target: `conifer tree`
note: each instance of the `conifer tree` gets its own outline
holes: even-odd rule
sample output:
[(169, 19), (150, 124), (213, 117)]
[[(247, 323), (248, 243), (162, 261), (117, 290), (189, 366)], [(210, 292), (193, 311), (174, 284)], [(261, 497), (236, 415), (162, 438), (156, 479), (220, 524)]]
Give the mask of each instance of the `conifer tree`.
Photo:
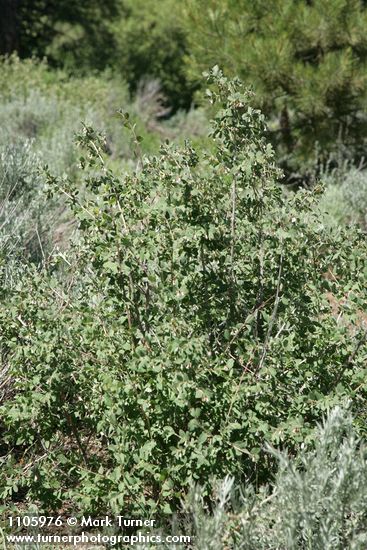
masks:
[(365, 135), (366, 121), (363, 111), (366, 105), (367, 13), (365, 5), (358, 0), (187, 0), (184, 20), (188, 34), (190, 55), (187, 59), (188, 71), (193, 79), (197, 78), (205, 68), (215, 63), (221, 65), (228, 74), (237, 74), (249, 85), (254, 88), (261, 108), (274, 119), (271, 128), (274, 142), (283, 156), (283, 160), (297, 159), (299, 163), (311, 158), (317, 146), (327, 156), (339, 142), (345, 143), (353, 154), (358, 154), (357, 145), (361, 146), (361, 136)]

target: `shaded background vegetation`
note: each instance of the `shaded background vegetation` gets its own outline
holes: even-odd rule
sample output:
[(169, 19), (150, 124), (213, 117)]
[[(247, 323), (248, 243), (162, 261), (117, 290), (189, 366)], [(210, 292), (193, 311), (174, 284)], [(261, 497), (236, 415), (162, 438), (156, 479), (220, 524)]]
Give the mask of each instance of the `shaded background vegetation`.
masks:
[(109, 68), (127, 82), (130, 92), (135, 92), (143, 79), (158, 79), (165, 97), (165, 105), (175, 111), (180, 108), (188, 109), (198, 95), (202, 71), (217, 63), (225, 68), (229, 75), (237, 75), (256, 92), (256, 102), (270, 118), (270, 138), (278, 149), (279, 157), (289, 176), (302, 183), (312, 169), (315, 162), (324, 164), (330, 156), (342, 152), (344, 157), (360, 160), (364, 153), (366, 125), (365, 109), (367, 44), (365, 31), (367, 19), (366, 5), (358, 0), (276, 1), (187, 0), (178, 3), (173, 0), (153, 1), (109, 0), (105, 2), (54, 2), (13, 0), (1, 0), (0, 54), (16, 52), (21, 58), (46, 56), (51, 66), (65, 69), (68, 73), (87, 74)]

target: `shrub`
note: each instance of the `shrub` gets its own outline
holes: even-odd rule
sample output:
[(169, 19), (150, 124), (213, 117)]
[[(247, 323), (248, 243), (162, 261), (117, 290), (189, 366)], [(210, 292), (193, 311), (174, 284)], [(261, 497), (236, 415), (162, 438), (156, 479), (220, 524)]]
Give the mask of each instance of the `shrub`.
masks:
[[(3, 85), (0, 93), (2, 101), (0, 108), (0, 143), (6, 143), (24, 139), (32, 139), (40, 161), (47, 164), (60, 174), (66, 171), (75, 171), (77, 158), (69, 136), (81, 128), (81, 120), (104, 127), (103, 122), (107, 114), (110, 116), (127, 101), (126, 90), (116, 82), (109, 87), (109, 80), (88, 78), (65, 80), (65, 74), (50, 71), (46, 64), (30, 60), (22, 62), (14, 56), (4, 60), (1, 65), (4, 73), (0, 76)], [(86, 102), (80, 91), (81, 87), (87, 87), (89, 92)], [(111, 129), (106, 127), (106, 132)]]
[(367, 227), (367, 178), (366, 171), (355, 167), (347, 166), (345, 170), (330, 173), (325, 175), (322, 179), (326, 187), (324, 195), (321, 202), (321, 207), (328, 211), (330, 223), (358, 224), (365, 231)]
[[(135, 172), (118, 177), (104, 165), (104, 138), (87, 126), (79, 139), (86, 152), (80, 161), (86, 170), (85, 186), (49, 175), (50, 192), (66, 194), (79, 224), (81, 240), (70, 255), (51, 258), (41, 271), (31, 269), (3, 299), (7, 307), (0, 311), (0, 339), (3, 355), (13, 377), (15, 395), (1, 406), (3, 441), (1, 496), (6, 499), (18, 493), (48, 509), (65, 503), (85, 511), (171, 511), (194, 483), (200, 484), (208, 497), (216, 480), (230, 475), (260, 483), (271, 476), (274, 460), (264, 450), (265, 443), (288, 447), (291, 453), (315, 440), (314, 425), (329, 407), (353, 397), (358, 422), (363, 426), (366, 387), (364, 377), (365, 332), (358, 322), (358, 309), (365, 307), (366, 242), (358, 230), (325, 228), (317, 208), (318, 189), (285, 196), (279, 184), (280, 172), (275, 163), (273, 150), (264, 138), (264, 115), (248, 106), (249, 99), (238, 81), (227, 81), (216, 67), (209, 76), (218, 86), (207, 93), (219, 109), (212, 126), (212, 148), (199, 154), (188, 142), (181, 148), (166, 143), (157, 157), (141, 156), (140, 141), (126, 114), (123, 120), (133, 131), (134, 150), (139, 162)], [(331, 294), (342, 301), (340, 315), (336, 318), (327, 298)]]
[(45, 197), (42, 193), (41, 181), (37, 169), (39, 159), (33, 149), (33, 143), (29, 140), (20, 140), (14, 143), (10, 142), (6, 145), (0, 146), (0, 237), (1, 259), (4, 263), (4, 268), (9, 275), (14, 267), (14, 260), (27, 257), (29, 259), (37, 260), (41, 259), (49, 244), (47, 232), (50, 227), (50, 211), (46, 212)]
[[(1, 60), (0, 87), (0, 148), (2, 159), (0, 170), (0, 182), (3, 198), (12, 185), (16, 185), (18, 202), (16, 208), (14, 201), (2, 203), (2, 226), (7, 236), (6, 257), (8, 262), (10, 249), (19, 257), (26, 249), (36, 261), (42, 258), (37, 230), (41, 239), (45, 254), (51, 249), (70, 220), (70, 213), (65, 208), (64, 201), (59, 198), (51, 204), (42, 193), (42, 183), (37, 174), (37, 167), (47, 164), (54, 173), (61, 174), (65, 173), (76, 179), (80, 178), (76, 151), (70, 138), (75, 132), (80, 130), (82, 120), (103, 130), (107, 137), (110, 164), (119, 169), (133, 167), (137, 162), (131, 150), (128, 137), (123, 130), (116, 110), (129, 106), (140, 135), (144, 136), (143, 150), (147, 153), (158, 151), (160, 140), (175, 131), (172, 127), (158, 123), (154, 114), (146, 115), (147, 104), (139, 96), (133, 103), (129, 98), (125, 83), (108, 73), (98, 76), (68, 79), (63, 71), (52, 71), (46, 63), (32, 59), (20, 61), (15, 55)], [(177, 128), (187, 134), (195, 132), (195, 125), (186, 124), (186, 115), (177, 122)], [(12, 184), (2, 179), (6, 171), (6, 180), (12, 179)], [(88, 98), (83, 96), (88, 88)], [(62, 241), (66, 241), (68, 237), (63, 236)], [(194, 119), (190, 114), (188, 120)]]
[(315, 448), (311, 451), (301, 450), (296, 458), (284, 453), (275, 452), (278, 464), (278, 470), (272, 487), (264, 487), (257, 495), (251, 486), (233, 488), (233, 480), (227, 479), (221, 484), (213, 502), (213, 512), (209, 513), (199, 489), (192, 493), (188, 509), (193, 515), (192, 523), (186, 526), (186, 532), (196, 535), (196, 549), (221, 549), (228, 548), (248, 550), (269, 550), (275, 548), (290, 550), (297, 548), (311, 548), (315, 550), (335, 549), (344, 550), (350, 549), (361, 550), (366, 547), (367, 539), (366, 521), (367, 509), (366, 489), (367, 455), (366, 447), (356, 436), (351, 415), (337, 408), (331, 411), (323, 425), (318, 427)]

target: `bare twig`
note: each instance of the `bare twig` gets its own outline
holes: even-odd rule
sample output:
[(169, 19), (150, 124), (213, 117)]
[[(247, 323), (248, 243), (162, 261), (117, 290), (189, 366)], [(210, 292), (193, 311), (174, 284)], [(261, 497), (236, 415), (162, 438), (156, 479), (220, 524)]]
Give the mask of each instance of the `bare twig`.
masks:
[(260, 362), (258, 367), (258, 371), (260, 371), (264, 364), (267, 352), (268, 346), (272, 331), (276, 316), (279, 304), (281, 287), (282, 266), (283, 262), (283, 255), (281, 255), (278, 274), (276, 294), (272, 313), (268, 328), (266, 335)]

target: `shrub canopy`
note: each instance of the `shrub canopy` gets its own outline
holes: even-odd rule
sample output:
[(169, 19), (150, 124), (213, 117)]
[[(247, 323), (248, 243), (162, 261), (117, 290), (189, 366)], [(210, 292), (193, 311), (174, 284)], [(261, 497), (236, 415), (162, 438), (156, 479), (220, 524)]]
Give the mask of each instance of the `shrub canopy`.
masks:
[[(216, 67), (208, 77), (216, 83), (207, 94), (218, 110), (212, 125), (212, 151), (197, 152), (189, 142), (182, 148), (166, 143), (157, 157), (140, 157), (140, 136), (133, 134), (139, 165), (134, 174), (118, 176), (105, 166), (103, 137), (87, 126), (79, 138), (86, 152), (80, 160), (86, 171), (85, 186), (49, 175), (50, 192), (67, 196), (79, 224), (80, 240), (69, 255), (54, 256), (39, 270), (32, 269), (3, 293), (4, 308), (0, 312), (0, 340), (3, 362), (13, 381), (1, 408), (2, 438), (1, 496), (7, 499), (19, 491), (48, 509), (66, 502), (83, 510), (171, 511), (193, 483), (200, 483), (209, 496), (214, 480), (229, 474), (258, 483), (272, 475), (272, 459), (262, 450), (266, 442), (295, 449), (314, 440), (314, 424), (328, 407), (352, 397), (359, 420), (363, 415), (366, 385), (364, 378), (365, 330), (358, 311), (365, 306), (366, 242), (358, 231), (326, 228), (317, 212), (318, 189), (287, 195), (282, 190), (272, 148), (266, 141), (264, 116), (249, 105), (249, 95), (237, 80), (229, 82)], [(339, 309), (337, 316), (330, 304), (331, 296)], [(131, 126), (128, 115), (122, 116), (126, 126)]]

